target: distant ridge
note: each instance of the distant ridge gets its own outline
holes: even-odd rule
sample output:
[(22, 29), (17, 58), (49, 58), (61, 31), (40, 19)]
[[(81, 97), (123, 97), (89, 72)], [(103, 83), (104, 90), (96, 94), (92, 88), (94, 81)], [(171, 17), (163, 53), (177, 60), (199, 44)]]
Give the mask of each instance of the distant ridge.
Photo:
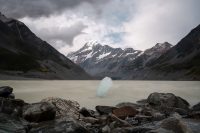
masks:
[(69, 53), (67, 56), (69, 58), (74, 62), (82, 67), (87, 72), (92, 75), (96, 77), (103, 78), (101, 77), (109, 76), (113, 78), (114, 79), (122, 79), (126, 76), (123, 71), (123, 67), (127, 65), (135, 60), (139, 61), (142, 64), (138, 64), (141, 66), (137, 66), (137, 68), (142, 67), (147, 63), (153, 60), (158, 58), (161, 54), (165, 52), (172, 47), (172, 45), (166, 42), (162, 44), (163, 43), (158, 43), (153, 47), (143, 52), (139, 50), (135, 50), (132, 48), (120, 49), (122, 48), (113, 48), (107, 45), (101, 45), (100, 43), (94, 42), (92, 41), (85, 44), (83, 47), (78, 50), (74, 52)]

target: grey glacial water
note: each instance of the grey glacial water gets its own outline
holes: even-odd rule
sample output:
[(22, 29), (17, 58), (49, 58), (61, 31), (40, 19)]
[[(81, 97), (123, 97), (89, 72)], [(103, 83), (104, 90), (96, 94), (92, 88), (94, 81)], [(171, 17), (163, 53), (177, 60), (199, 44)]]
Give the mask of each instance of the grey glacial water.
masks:
[(103, 98), (97, 97), (96, 94), (96, 90), (100, 82), (101, 81), (69, 81), (71, 80), (63, 81), (56, 81), (58, 80), (52, 81), (47, 80), (39, 81), (15, 81), (12, 80), (8, 81), (0, 81), (0, 86), (8, 85), (14, 88), (14, 92), (17, 98), (23, 99), (27, 102), (38, 102), (42, 99), (48, 97), (57, 97), (74, 100), (78, 101), (82, 107), (94, 108), (97, 105), (115, 105), (121, 102), (135, 102), (138, 100), (146, 98), (150, 93), (155, 92), (164, 92), (173, 93), (184, 98), (192, 105), (196, 104), (196, 103), (200, 102), (200, 81), (113, 81), (113, 84), (107, 95)]

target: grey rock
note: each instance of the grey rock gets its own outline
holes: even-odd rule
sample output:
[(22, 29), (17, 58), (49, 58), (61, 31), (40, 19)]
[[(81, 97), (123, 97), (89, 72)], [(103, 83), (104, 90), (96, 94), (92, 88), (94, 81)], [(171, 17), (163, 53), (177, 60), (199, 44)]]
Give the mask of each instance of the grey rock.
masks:
[(112, 113), (113, 110), (118, 108), (111, 106), (97, 106), (95, 107), (98, 112), (102, 115), (106, 115), (105, 114), (107, 115), (111, 113)]
[(15, 95), (13, 93), (9, 95), (8, 98), (13, 99), (15, 99)]
[(116, 105), (116, 107), (120, 108), (125, 106), (129, 106), (134, 108), (137, 109), (138, 109), (142, 106), (135, 103), (127, 102), (123, 102)]
[(0, 114), (0, 132), (3, 133), (27, 133), (27, 131), (29, 130), (29, 126), (30, 127), (28, 122), (18, 117), (13, 117), (13, 116), (1, 113)]
[(15, 116), (22, 116), (22, 114), (23, 106), (27, 104), (22, 100), (18, 99), (1, 98), (0, 98), (0, 112), (3, 113), (4, 113)]
[(91, 117), (85, 117), (81, 118), (81, 120), (87, 123), (89, 123), (94, 124), (99, 122), (99, 120), (95, 118)]
[(165, 128), (164, 129), (173, 131), (175, 133), (192, 133), (192, 131), (181, 119), (173, 118), (168, 118), (164, 120), (163, 120), (161, 124), (161, 128)]
[(110, 133), (111, 131), (110, 127), (107, 125), (103, 127), (101, 131), (103, 132), (101, 133)]
[(56, 112), (55, 108), (52, 104), (45, 102), (39, 102), (41, 103), (36, 103), (24, 106), (23, 113), (23, 118), (30, 122), (40, 122), (44, 121), (53, 120), (55, 118)]
[(72, 117), (75, 119), (78, 119), (80, 115), (79, 112), (79, 108), (80, 106), (78, 102), (72, 100), (68, 100), (60, 98), (52, 97), (47, 98), (40, 101), (42, 102), (46, 102), (50, 103), (55, 107), (56, 111), (56, 117), (61, 117), (65, 116)]
[(200, 101), (199, 103), (193, 106), (192, 109), (194, 111), (200, 111)]
[(84, 106), (83, 108), (81, 108), (79, 112), (81, 113), (79, 114), (81, 114), (85, 117), (95, 117), (95, 111), (88, 109), (87, 110)]
[(40, 124), (33, 127), (30, 131), (30, 133), (89, 133), (89, 131), (84, 127), (80, 124), (79, 123), (79, 122), (71, 118), (65, 117), (62, 118), (50, 121), (44, 122)]
[(8, 86), (3, 86), (1, 87), (0, 88), (0, 97), (5, 97), (5, 98), (9, 97), (10, 93), (11, 94), (13, 90), (14, 89)]
[(175, 94), (169, 93), (159, 93), (155, 92), (155, 93), (150, 94), (147, 99), (148, 103), (153, 106), (157, 107), (161, 106), (159, 107), (163, 106), (161, 107), (170, 107), (168, 108), (172, 107), (179, 108), (187, 110), (189, 109), (189, 103), (187, 101), (180, 97), (173, 95)]

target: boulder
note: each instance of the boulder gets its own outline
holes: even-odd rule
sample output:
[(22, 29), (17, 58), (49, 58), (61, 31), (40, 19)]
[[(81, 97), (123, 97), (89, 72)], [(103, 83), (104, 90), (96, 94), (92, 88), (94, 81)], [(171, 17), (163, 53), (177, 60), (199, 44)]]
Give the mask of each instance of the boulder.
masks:
[(200, 101), (199, 103), (195, 105), (192, 107), (192, 111), (200, 111)]
[(79, 108), (80, 106), (78, 102), (70, 100), (66, 100), (61, 98), (51, 97), (44, 99), (40, 102), (47, 102), (53, 104), (54, 108), (55, 106), (56, 112), (56, 117), (59, 118), (64, 116), (73, 117), (75, 119), (79, 119)]
[(40, 122), (44, 121), (53, 120), (55, 118), (56, 112), (55, 108), (52, 104), (45, 102), (39, 102), (41, 103), (36, 103), (24, 106), (23, 111), (23, 118), (30, 122)]
[(1, 87), (0, 88), (0, 97), (8, 98), (11, 93), (12, 95), (13, 88), (12, 88), (8, 86), (3, 86)]
[(29, 131), (29, 126), (28, 122), (27, 122), (24, 120), (18, 117), (14, 117), (10, 115), (2, 113), (0, 113), (0, 133), (27, 133), (28, 129)]
[(138, 109), (142, 106), (135, 103), (127, 102), (123, 102), (118, 104), (117, 103), (116, 107), (121, 108), (119, 107), (130, 106), (134, 108)]
[(191, 112), (190, 112), (188, 116), (191, 118), (196, 119), (200, 119), (200, 111), (193, 111)]
[(119, 118), (124, 119), (127, 117), (134, 117), (137, 113), (138, 115), (138, 111), (134, 108), (130, 106), (126, 106), (116, 109), (115, 108), (112, 112), (115, 116)]
[(80, 109), (79, 113), (83, 115), (85, 117), (94, 117), (95, 111), (87, 109), (87, 108), (84, 107)]
[(18, 99), (14, 99), (4, 98), (0, 97), (0, 111), (1, 113), (5, 113), (11, 115), (22, 116), (22, 114), (23, 106), (27, 104), (22, 100)]
[(89, 133), (89, 131), (84, 127), (80, 124), (79, 123), (79, 122), (72, 118), (64, 117), (63, 118), (57, 119), (50, 121), (44, 122), (41, 124), (39, 124), (33, 127), (30, 131), (30, 133)]
[(192, 131), (181, 119), (173, 118), (175, 117), (171, 117), (169, 118), (168, 118), (162, 121), (161, 126), (160, 124), (161, 128), (162, 128), (164, 129), (173, 131), (175, 133), (192, 133)]
[(159, 93), (155, 92), (157, 93), (153, 93), (148, 96), (147, 101), (149, 104), (150, 105), (154, 107), (158, 107), (162, 106), (167, 107), (171, 107), (180, 108), (188, 110), (189, 108), (189, 103), (187, 101), (180, 97), (173, 95), (175, 94), (169, 93)]
[(113, 110), (118, 108), (111, 106), (97, 106), (95, 107), (96, 109), (100, 114), (101, 115), (107, 115), (111, 113), (112, 113)]

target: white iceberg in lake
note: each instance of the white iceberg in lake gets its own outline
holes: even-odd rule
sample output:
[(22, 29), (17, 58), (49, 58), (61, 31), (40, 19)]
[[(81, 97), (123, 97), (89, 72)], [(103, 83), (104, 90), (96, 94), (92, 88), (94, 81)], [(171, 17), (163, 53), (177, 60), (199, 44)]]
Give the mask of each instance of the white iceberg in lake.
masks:
[(110, 88), (111, 88), (112, 84), (112, 79), (109, 77), (104, 77), (106, 78), (102, 79), (97, 89), (97, 94), (95, 94), (99, 97), (105, 97)]

